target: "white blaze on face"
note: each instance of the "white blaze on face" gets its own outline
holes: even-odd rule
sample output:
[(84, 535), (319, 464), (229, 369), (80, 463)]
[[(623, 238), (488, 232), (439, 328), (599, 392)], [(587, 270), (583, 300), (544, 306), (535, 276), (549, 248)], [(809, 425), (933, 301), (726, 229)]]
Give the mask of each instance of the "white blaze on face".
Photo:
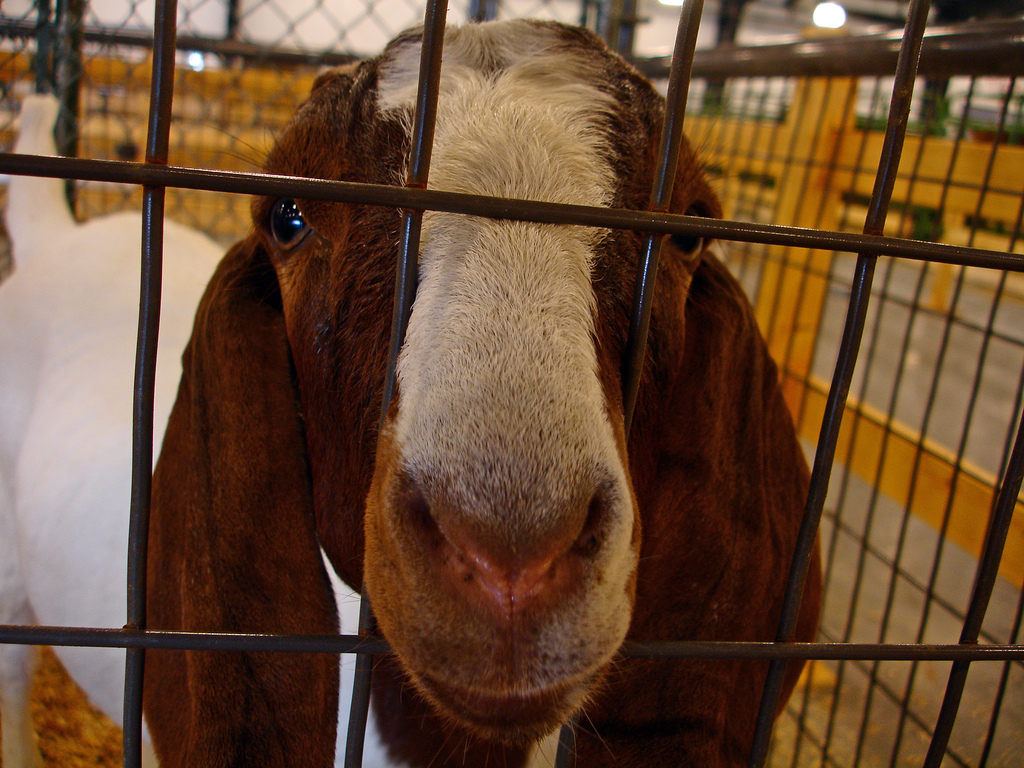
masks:
[[(394, 435), (404, 466), (420, 477), (443, 478), (444, 492), (472, 519), (506, 528), (512, 542), (523, 526), (543, 529), (560, 507), (587, 502), (589, 498), (569, 498), (588, 484), (602, 486), (626, 518), (629, 495), (599, 379), (594, 336), (595, 299), (590, 279), (595, 247), (604, 233), (591, 228), (506, 222), (435, 212), (424, 215), (418, 291), (398, 369), (401, 404)], [(518, 21), (448, 30), (429, 186), (443, 190), (584, 205), (608, 205), (616, 180), (604, 156), (599, 117), (611, 107), (611, 99), (586, 81), (590, 61), (559, 50), (554, 32)], [(397, 51), (394, 60), (382, 70), (379, 97), (382, 108), (409, 110), (415, 96), (420, 47), (417, 41)], [(612, 561), (627, 555), (629, 534), (605, 551)]]

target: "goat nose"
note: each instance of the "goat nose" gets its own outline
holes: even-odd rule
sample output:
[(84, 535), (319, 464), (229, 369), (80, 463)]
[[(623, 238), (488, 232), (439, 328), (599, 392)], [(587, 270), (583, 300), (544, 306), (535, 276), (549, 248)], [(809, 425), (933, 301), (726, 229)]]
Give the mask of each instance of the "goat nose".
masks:
[(506, 562), (506, 558), (494, 557), (478, 542), (469, 537), (449, 534), (442, 556), (442, 570), (445, 576), (469, 597), (483, 603), (503, 617), (513, 617), (533, 601), (540, 600), (565, 586), (570, 577), (569, 553), (560, 547), (549, 549), (538, 555), (516, 562)]
[(589, 505), (566, 513), (562, 524), (546, 535), (537, 537), (524, 530), (517, 536), (497, 535), (486, 526), (468, 523), (461, 515), (433, 509), (417, 489), (407, 510), (411, 513), (423, 538), (423, 552), (432, 563), (431, 570), (450, 593), (487, 612), (500, 622), (509, 622), (531, 606), (547, 605), (572, 591), (579, 585), (588, 565), (600, 548), (608, 510), (601, 492), (596, 492)]
[(525, 557), (512, 558), (495, 553), (481, 541), (461, 531), (447, 530), (440, 551), (439, 571), (442, 578), (472, 604), (487, 610), (503, 621), (511, 621), (527, 607), (551, 600), (571, 589), (572, 584), (578, 576), (579, 564), (570, 546), (566, 546), (561, 542)]

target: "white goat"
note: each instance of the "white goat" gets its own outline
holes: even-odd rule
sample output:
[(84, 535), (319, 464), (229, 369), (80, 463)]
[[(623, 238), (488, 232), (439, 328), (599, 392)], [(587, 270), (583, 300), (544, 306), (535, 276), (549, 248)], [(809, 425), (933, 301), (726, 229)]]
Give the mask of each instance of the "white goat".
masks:
[[(128, 212), (77, 224), (67, 207), (62, 180), (13, 176), (10, 183), (6, 216), (15, 262), (15, 273), (0, 287), (0, 623), (116, 627), (125, 623), (125, 568), (131, 452), (131, 399), (139, 284), (140, 215)], [(164, 232), (165, 266), (155, 416), (157, 446), (162, 436), (180, 373), (180, 354), (188, 338), (197, 301), (223, 249), (203, 235), (169, 221)], [(12, 768), (39, 763), (27, 715), (27, 695), (34, 654), (29, 646), (0, 646), (4, 767)], [(57, 655), (98, 707), (120, 723), (123, 691), (123, 651), (61, 647)], [(56, 155), (52, 132), (58, 106), (53, 97), (31, 96), (24, 101), (17, 153)]]

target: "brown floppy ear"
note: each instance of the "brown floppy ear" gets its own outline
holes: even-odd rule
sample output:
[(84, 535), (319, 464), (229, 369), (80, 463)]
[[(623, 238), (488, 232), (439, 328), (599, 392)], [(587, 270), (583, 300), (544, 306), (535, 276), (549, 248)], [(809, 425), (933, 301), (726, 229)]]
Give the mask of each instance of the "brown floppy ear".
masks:
[[(771, 641), (775, 636), (787, 574), (805, 501), (809, 475), (777, 375), (743, 290), (710, 250), (696, 262), (663, 252), (653, 313), (648, 356), (629, 441), (631, 471), (641, 517), (642, 538), (634, 616), (628, 638), (635, 641), (701, 640)], [(588, 712), (600, 739), (581, 732), (577, 737), (578, 765), (607, 765), (611, 754), (624, 765), (633, 760), (653, 768), (682, 765), (720, 766), (746, 764), (768, 663), (763, 661), (623, 659), (610, 671), (607, 691)], [(800, 640), (813, 640), (820, 606), (820, 573), (817, 553), (805, 591), (797, 633)], [(802, 665), (795, 661), (787, 671), (785, 697), (790, 692)]]
[[(183, 358), (183, 375), (154, 476), (148, 569), (148, 628), (166, 630), (337, 634), (337, 612), (316, 539), (300, 407), (292, 375), (276, 279), (266, 255), (254, 236), (230, 249), (214, 275), (198, 309), (193, 335)], [(338, 658), (327, 654), (150, 651), (146, 658), (145, 713), (162, 766), (333, 766), (338, 687)]]

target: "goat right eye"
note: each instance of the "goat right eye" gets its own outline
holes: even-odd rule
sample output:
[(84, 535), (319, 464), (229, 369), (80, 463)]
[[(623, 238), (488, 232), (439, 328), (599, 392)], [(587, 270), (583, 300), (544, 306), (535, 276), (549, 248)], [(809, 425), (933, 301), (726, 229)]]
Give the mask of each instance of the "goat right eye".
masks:
[(291, 249), (298, 245), (312, 230), (305, 220), (295, 200), (286, 198), (277, 201), (271, 209), (269, 220), (269, 226), (275, 240), (282, 248)]

